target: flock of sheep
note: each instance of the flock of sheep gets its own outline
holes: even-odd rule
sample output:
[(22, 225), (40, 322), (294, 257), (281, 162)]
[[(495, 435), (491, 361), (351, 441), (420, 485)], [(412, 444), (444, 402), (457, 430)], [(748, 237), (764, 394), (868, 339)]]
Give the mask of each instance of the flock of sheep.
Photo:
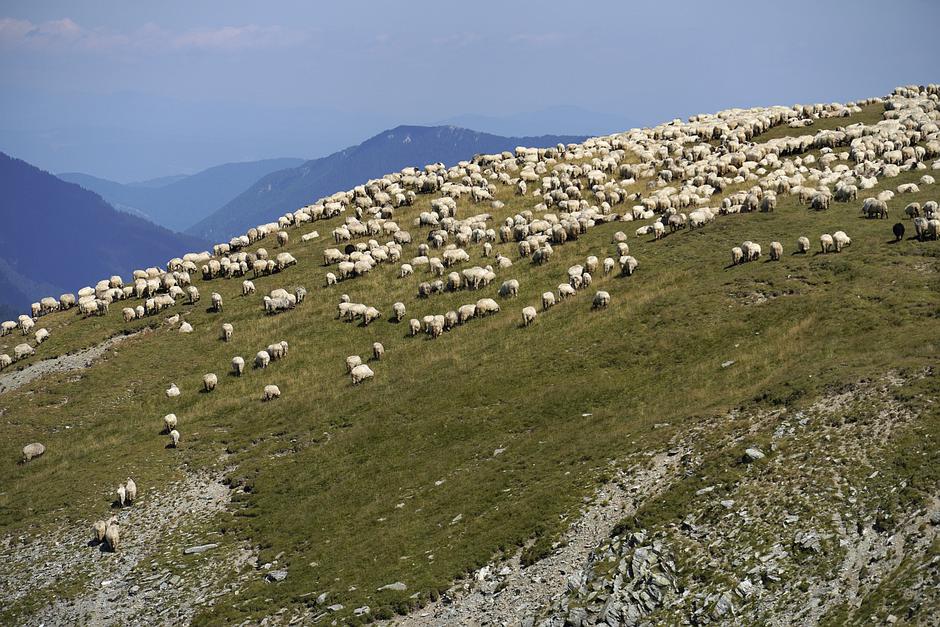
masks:
[[(828, 211), (834, 203), (853, 202), (884, 179), (927, 168), (926, 160), (940, 158), (940, 85), (900, 87), (887, 97), (851, 103), (727, 110), (574, 144), (478, 156), (448, 168), (441, 164), (407, 168), (319, 200), (206, 251), (171, 259), (165, 267), (136, 270), (127, 286), (118, 275), (57, 299), (48, 297), (33, 305), (31, 315), (1, 324), (0, 333), (30, 333), (40, 317), (77, 306), (80, 316), (108, 315), (113, 301), (141, 301), (121, 309), (126, 322), (154, 315), (181, 302), (195, 304), (201, 297), (191, 278), (198, 275), (204, 283), (241, 278), (243, 299), (256, 297), (255, 278), (277, 274), (299, 263), (289, 251), (291, 230), (312, 222), (343, 218), (330, 234), (335, 246), (322, 251), (326, 289), (364, 277), (380, 265), (399, 264), (394, 274), (401, 280), (417, 280), (417, 298), (431, 299), (448, 292), (475, 292), (486, 289), (517, 264), (550, 265), (556, 247), (578, 240), (596, 226), (613, 222), (645, 221), (634, 234), (659, 240), (679, 231), (704, 228), (724, 215), (776, 211), (780, 195), (792, 194), (811, 210)], [(615, 232), (609, 255), (591, 255), (567, 269), (567, 280), (540, 295), (542, 313), (591, 286), (597, 276), (632, 276), (639, 266), (622, 231)], [(408, 320), (408, 335), (434, 338), (474, 320), (501, 312), (499, 301), (482, 296), (448, 311)], [(846, 117), (875, 102), (885, 107), (882, 121), (756, 142), (755, 138), (775, 126), (805, 129), (821, 118)], [(903, 213), (913, 221), (918, 240), (937, 239), (940, 228), (936, 202), (908, 203)], [(265, 316), (289, 312), (302, 305), (309, 292), (303, 287), (273, 289), (261, 299)], [(378, 306), (352, 302), (344, 293), (337, 306), (337, 320), (366, 326), (385, 316)], [(863, 216), (886, 218), (893, 197), (920, 191), (916, 184), (904, 184), (861, 200)], [(428, 229), (424, 240), (414, 246), (412, 233), (400, 225), (401, 213), (423, 196), (431, 196), (428, 208), (412, 220), (413, 229)], [(259, 372), (288, 355), (289, 342), (281, 340), (257, 352), (252, 363)], [(374, 370), (358, 355), (349, 355), (344, 366), (353, 386), (374, 378)], [(498, 198), (500, 189), (532, 200), (532, 207), (500, 219), (493, 216), (506, 206)], [(114, 519), (95, 523), (95, 539), (117, 550), (120, 532)], [(842, 230), (820, 236), (820, 253), (841, 252), (852, 241)], [(747, 240), (731, 250), (733, 266), (761, 258), (762, 247)], [(179, 418), (172, 412), (162, 418), (169, 449), (180, 446)], [(520, 282), (513, 277), (500, 280), (497, 296), (508, 302), (520, 295)], [(0, 354), (0, 369), (32, 354), (35, 347), (25, 343), (14, 348), (14, 358)], [(133, 503), (138, 489), (131, 479), (119, 489), (119, 502)], [(609, 291), (596, 290), (590, 308), (604, 310), (612, 303)], [(533, 304), (521, 309), (521, 327), (531, 326), (540, 314)], [(390, 321), (403, 322), (408, 311), (404, 302), (391, 304)], [(260, 399), (271, 402), (282, 395), (277, 385), (265, 384)], [(237, 354), (230, 362), (233, 375), (243, 376), (247, 361)], [(211, 371), (202, 378), (205, 392), (215, 391), (219, 377)], [(225, 313), (221, 294), (212, 292), (210, 312)], [(372, 348), (372, 365), (385, 359), (385, 347), (376, 341)], [(769, 245), (770, 260), (782, 259), (783, 244), (773, 240)], [(235, 328), (228, 322), (221, 324), (221, 340), (231, 342)], [(176, 315), (167, 319), (185, 334), (194, 329)], [(809, 253), (810, 240), (803, 235), (797, 239), (797, 253)], [(272, 257), (265, 248), (249, 249), (264, 240), (280, 251)], [(306, 242), (319, 238), (319, 231), (307, 231), (299, 240)], [(35, 332), (36, 345), (50, 336), (46, 328)], [(165, 393), (170, 400), (182, 392), (175, 383)], [(923, 174), (920, 185), (934, 185), (933, 176)], [(895, 237), (904, 236), (902, 223), (894, 228)]]

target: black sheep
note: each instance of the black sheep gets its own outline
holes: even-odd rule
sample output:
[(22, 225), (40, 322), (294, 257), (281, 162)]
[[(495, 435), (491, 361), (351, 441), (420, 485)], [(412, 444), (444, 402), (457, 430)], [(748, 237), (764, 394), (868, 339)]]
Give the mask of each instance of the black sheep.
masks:
[(903, 237), (905, 232), (905, 228), (903, 224), (899, 222), (894, 225), (892, 230), (895, 237), (895, 241), (900, 241)]

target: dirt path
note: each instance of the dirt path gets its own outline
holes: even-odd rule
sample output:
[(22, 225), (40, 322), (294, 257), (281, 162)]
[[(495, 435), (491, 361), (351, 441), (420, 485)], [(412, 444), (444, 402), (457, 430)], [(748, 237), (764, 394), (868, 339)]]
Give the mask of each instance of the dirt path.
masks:
[(74, 353), (40, 361), (20, 370), (0, 375), (0, 394), (14, 390), (51, 373), (70, 371), (89, 367), (96, 360), (105, 354), (107, 350), (123, 341), (139, 334), (137, 333), (115, 336), (95, 346)]

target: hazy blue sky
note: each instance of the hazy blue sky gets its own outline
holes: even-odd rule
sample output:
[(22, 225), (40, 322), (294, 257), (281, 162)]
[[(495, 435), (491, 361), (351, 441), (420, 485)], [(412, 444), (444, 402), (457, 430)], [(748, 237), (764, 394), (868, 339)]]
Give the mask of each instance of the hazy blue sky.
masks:
[(940, 3), (931, 1), (789, 2), (511, 2), (411, 2), (101, 1), (0, 2), (0, 149), (56, 172), (75, 170), (124, 181), (193, 171), (223, 162), (281, 156), (315, 157), (357, 142), (384, 128), (402, 123), (473, 122), (492, 131), (595, 133), (733, 106), (843, 100), (886, 93), (897, 84), (940, 82)]

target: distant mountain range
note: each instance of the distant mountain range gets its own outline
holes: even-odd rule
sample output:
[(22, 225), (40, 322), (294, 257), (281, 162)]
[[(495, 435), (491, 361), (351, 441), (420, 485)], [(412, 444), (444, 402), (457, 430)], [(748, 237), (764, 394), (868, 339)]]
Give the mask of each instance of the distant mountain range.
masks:
[(297, 166), (303, 163), (302, 159), (280, 158), (257, 161), (225, 164), (206, 169), (196, 174), (163, 177), (135, 183), (124, 184), (76, 172), (58, 174), (60, 179), (77, 184), (100, 195), (117, 209), (143, 217), (159, 225), (175, 231), (183, 231), (236, 197), (255, 181), (272, 172)]
[(135, 216), (116, 210), (97, 194), (60, 179), (23, 161), (0, 152), (0, 290), (0, 310), (9, 315), (12, 308), (21, 313), (28, 310), (30, 303), (44, 296), (77, 291), (80, 287), (117, 273), (127, 278), (133, 269), (155, 265), (162, 266), (171, 258), (189, 251), (205, 250), (207, 243), (197, 238), (173, 232)]
[(410, 166), (423, 166), (429, 163), (440, 162), (450, 165), (479, 153), (493, 153), (513, 149), (518, 146), (544, 147), (562, 143), (583, 142), (585, 136), (547, 135), (532, 137), (505, 137), (452, 126), (399, 126), (378, 134), (358, 145), (263, 177), (238, 196), (190, 228), (186, 232), (210, 241), (225, 241), (255, 225), (273, 220), (282, 215), (337, 191), (349, 189), (362, 182)]

